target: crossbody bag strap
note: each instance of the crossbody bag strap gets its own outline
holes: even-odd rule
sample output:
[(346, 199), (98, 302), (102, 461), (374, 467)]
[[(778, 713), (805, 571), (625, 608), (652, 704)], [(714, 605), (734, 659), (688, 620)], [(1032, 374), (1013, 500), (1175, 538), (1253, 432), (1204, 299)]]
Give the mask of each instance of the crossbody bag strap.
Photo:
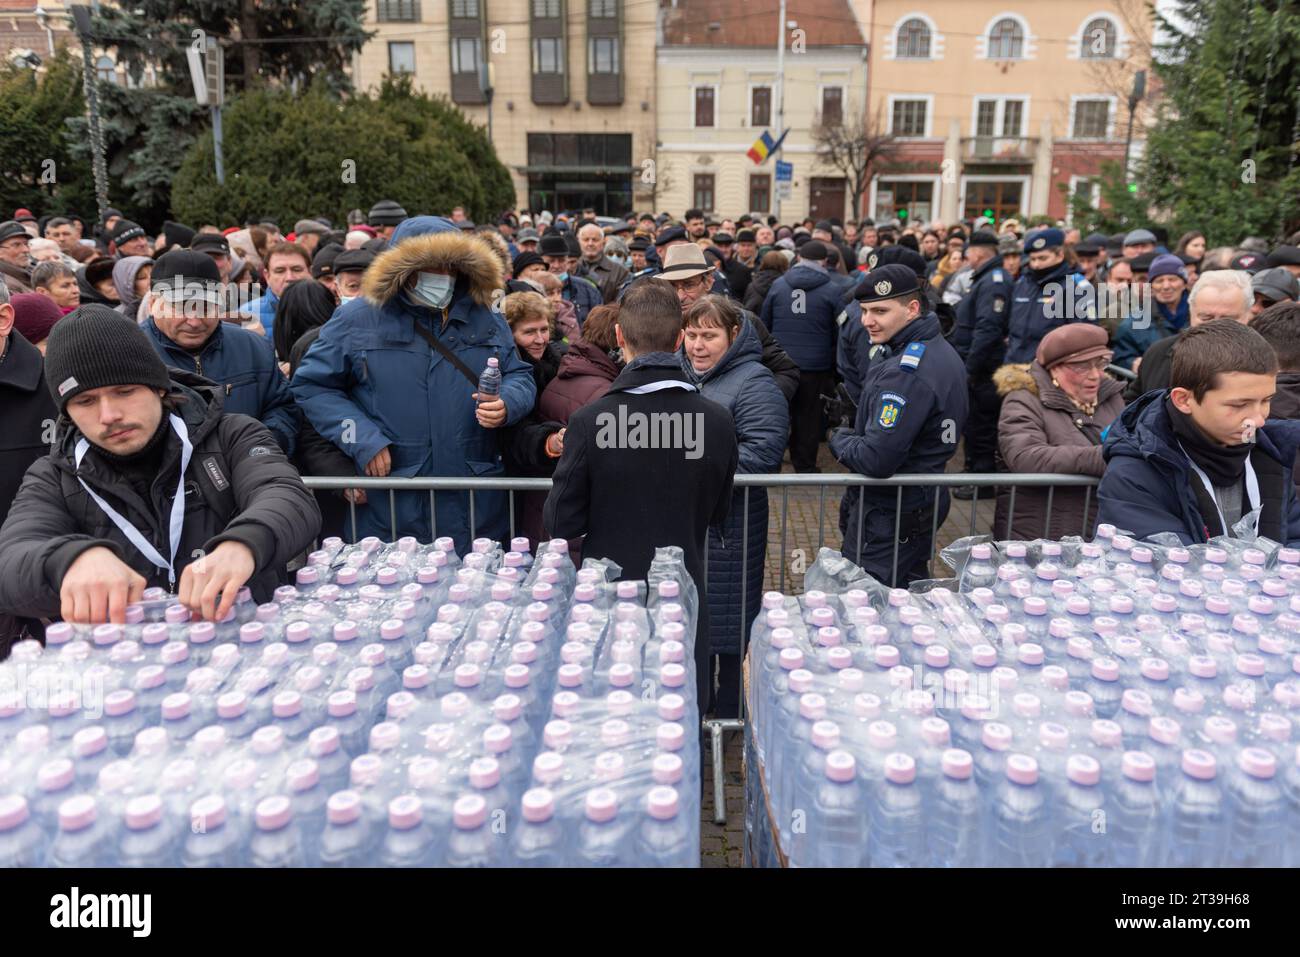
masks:
[(414, 326), (415, 331), (436, 351), (451, 363), (470, 383), (477, 390), (479, 377), (452, 351), (446, 346), (430, 331), (415, 321)]

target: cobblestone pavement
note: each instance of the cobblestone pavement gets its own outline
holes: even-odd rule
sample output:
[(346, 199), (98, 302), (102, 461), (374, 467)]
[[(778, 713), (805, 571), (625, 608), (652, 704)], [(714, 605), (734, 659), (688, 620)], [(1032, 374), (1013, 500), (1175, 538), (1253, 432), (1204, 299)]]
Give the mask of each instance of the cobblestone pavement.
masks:
[[(787, 512), (783, 548), (781, 514), (783, 499), (782, 489), (769, 490), (770, 519), (764, 588), (792, 594), (802, 593), (803, 569), (814, 561), (819, 547), (824, 546), (838, 550), (843, 542), (838, 525), (840, 490), (828, 487), (824, 489), (786, 489), (784, 497)], [(703, 867), (741, 867), (744, 832), (744, 792), (741, 763), (743, 741), (741, 733), (728, 733), (724, 740), (726, 824), (714, 824), (712, 756), (707, 737), (702, 747), (704, 791), (702, 802), (701, 845)], [(939, 530), (937, 549), (969, 534), (990, 532), (995, 508), (990, 490), (982, 489), (972, 520), (972, 503), (953, 499), (948, 519)], [(834, 460), (824, 443), (819, 450), (818, 464), (824, 473), (842, 473), (847, 470)], [(937, 556), (931, 568), (934, 577), (950, 577), (949, 569)], [(960, 449), (951, 461), (949, 471), (960, 471), (963, 458)], [(792, 472), (787, 456), (781, 471)]]

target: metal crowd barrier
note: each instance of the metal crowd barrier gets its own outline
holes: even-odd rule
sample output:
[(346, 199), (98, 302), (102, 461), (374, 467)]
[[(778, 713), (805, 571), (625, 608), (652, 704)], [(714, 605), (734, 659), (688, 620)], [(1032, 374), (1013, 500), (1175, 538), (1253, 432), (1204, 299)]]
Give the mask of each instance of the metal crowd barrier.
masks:
[[(997, 538), (1010, 538), (1014, 520), (1017, 487), (1048, 488), (1042, 537), (1050, 537), (1054, 489), (1059, 488), (1084, 488), (1084, 528), (1059, 530), (1058, 535), (1091, 536), (1089, 517), (1093, 488), (1100, 482), (1096, 476), (1028, 473), (971, 473), (907, 474), (878, 479), (849, 473), (779, 474), (736, 474), (735, 486), (742, 490), (742, 556), (740, 608), (745, 609), (748, 602), (748, 549), (750, 489), (781, 490), (778, 590), (785, 591), (790, 497), (818, 491), (818, 542), (812, 558), (825, 544), (826, 489), (895, 488), (895, 538), (893, 554), (893, 579), (897, 580), (903, 492), (907, 487), (931, 487), (935, 490), (929, 561), (933, 566), (941, 527), (946, 529), (960, 510), (955, 500), (942, 527), (937, 519), (941, 488), (973, 486), (967, 535), (986, 530)], [(438, 493), (469, 493), (469, 524), (471, 539), (477, 530), (474, 496), (476, 492), (547, 492), (553, 483), (550, 478), (460, 477), (425, 477), (393, 478), (304, 476), (305, 485), (314, 490), (348, 490), (387, 491), (392, 529), (396, 527), (396, 492), (428, 492), (430, 507), (430, 540), (437, 537), (436, 498)], [(704, 719), (701, 723), (710, 736), (713, 768), (715, 823), (726, 824), (723, 748), (725, 732), (743, 732), (745, 725), (745, 698), (742, 678), (739, 718)], [(1007, 525), (1000, 537), (989, 519), (988, 528), (978, 528), (980, 488), (1009, 488)], [(517, 530), (514, 495), (509, 496), (509, 533), (512, 538)], [(701, 601), (707, 601), (708, 555), (704, 555), (704, 581), (697, 583)], [(857, 541), (861, 542), (865, 509), (858, 508)], [(739, 647), (744, 651), (748, 638), (742, 613)], [(351, 503), (349, 512), (355, 542), (356, 506)]]

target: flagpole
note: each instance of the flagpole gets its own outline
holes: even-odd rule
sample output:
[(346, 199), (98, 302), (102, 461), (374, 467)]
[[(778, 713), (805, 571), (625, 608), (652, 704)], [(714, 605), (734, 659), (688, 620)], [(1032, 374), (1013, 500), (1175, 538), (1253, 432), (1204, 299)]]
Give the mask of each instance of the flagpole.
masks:
[[(784, 59), (784, 42), (786, 18), (786, 0), (780, 0), (778, 30), (777, 67), (777, 99), (776, 108), (777, 120), (776, 127), (779, 137), (784, 127), (783, 123)], [(780, 188), (774, 176), (772, 182), (772, 192), (773, 210), (779, 225), (781, 212)], [(782, 146), (784, 137), (779, 141), (774, 164), (782, 159)]]

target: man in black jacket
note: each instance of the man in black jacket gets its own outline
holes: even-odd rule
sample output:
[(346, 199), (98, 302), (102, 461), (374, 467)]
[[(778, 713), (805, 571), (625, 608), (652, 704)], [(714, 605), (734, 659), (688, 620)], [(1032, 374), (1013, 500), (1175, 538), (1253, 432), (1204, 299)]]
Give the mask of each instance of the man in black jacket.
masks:
[(110, 310), (87, 310), (74, 321), (59, 323), (51, 334), (45, 362), (50, 391), (66, 416), (54, 452), (31, 465), (0, 534), (0, 613), (81, 622), (124, 621), (126, 604), (139, 599), (147, 585), (168, 587), (195, 613), (218, 621), (229, 612), (241, 587), (248, 583), (258, 600), (267, 600), (288, 560), (308, 547), (318, 533), (320, 517), (315, 501), (266, 428), (252, 418), (221, 413), (221, 389), (198, 376), (168, 371), (141, 328)]
[(57, 412), (46, 385), (43, 360), (39, 351), (14, 328), (15, 314), (4, 282), (0, 280), (0, 422), (4, 423), (0, 433), (0, 525), (4, 520), (28, 467), (38, 458), (48, 453), (53, 437), (53, 425)]
[[(647, 280), (635, 284), (625, 295), (614, 331), (627, 363), (604, 397), (578, 410), (569, 420), (563, 451), (543, 513), (548, 534), (572, 540), (584, 537), (583, 557), (611, 558), (622, 567), (624, 579), (645, 578), (656, 547), (675, 545), (683, 549), (686, 569), (703, 592), (707, 528), (722, 523), (730, 510), (733, 480), (738, 463), (738, 448), (733, 417), (722, 407), (700, 396), (685, 374), (677, 351), (683, 338), (680, 305), (668, 283)], [(707, 710), (710, 681), (707, 605), (701, 602), (694, 650), (701, 709)]]

